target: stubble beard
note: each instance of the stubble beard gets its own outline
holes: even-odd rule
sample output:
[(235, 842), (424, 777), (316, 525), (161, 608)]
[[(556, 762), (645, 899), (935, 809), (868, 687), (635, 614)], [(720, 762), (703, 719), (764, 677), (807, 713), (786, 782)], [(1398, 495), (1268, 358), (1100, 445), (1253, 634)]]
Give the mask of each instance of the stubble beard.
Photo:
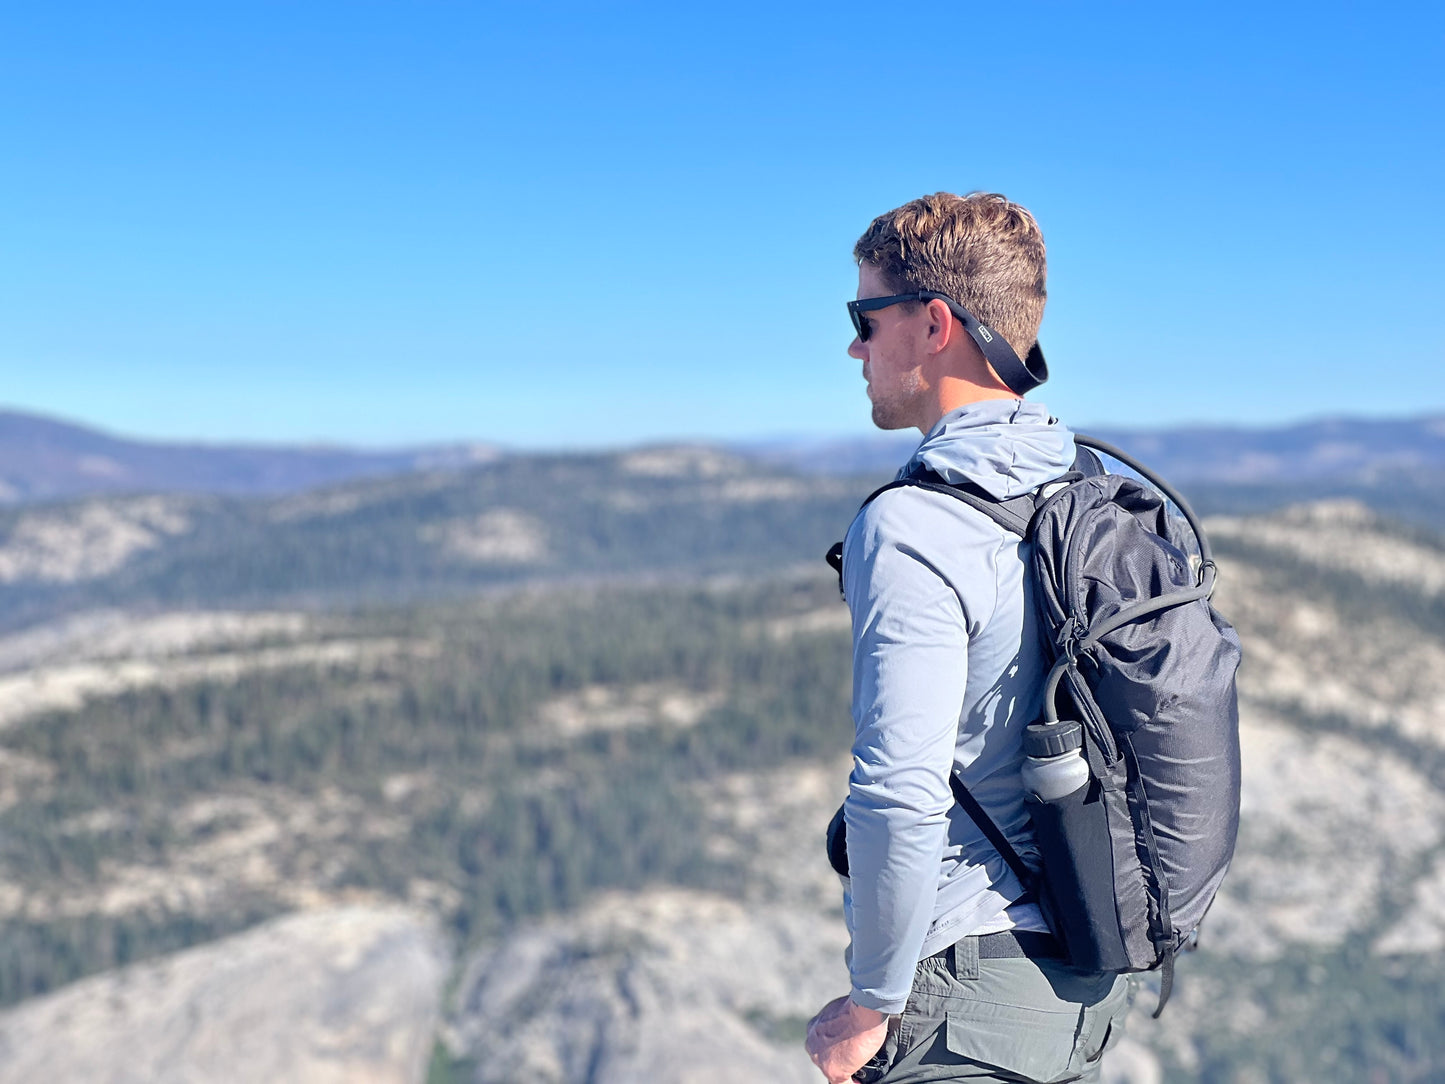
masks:
[(917, 412), (916, 400), (922, 388), (921, 376), (915, 371), (905, 375), (891, 394), (881, 395), (875, 389), (872, 398), (872, 420), (875, 427), (887, 431), (905, 429), (918, 426), (915, 417)]

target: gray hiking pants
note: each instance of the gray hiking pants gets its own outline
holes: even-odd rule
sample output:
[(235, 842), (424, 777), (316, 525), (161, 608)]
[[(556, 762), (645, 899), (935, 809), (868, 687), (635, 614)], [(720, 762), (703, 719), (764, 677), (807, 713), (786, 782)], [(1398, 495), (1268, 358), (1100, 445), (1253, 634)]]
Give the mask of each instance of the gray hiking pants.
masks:
[(1058, 960), (1022, 958), (979, 959), (978, 938), (968, 938), (919, 963), (905, 1012), (895, 1021), (881, 1054), (857, 1078), (882, 1084), (919, 1084), (943, 1081), (968, 1081), (977, 1084), (1054, 1084), (1098, 1081), (1103, 1052), (1119, 1038), (1129, 1001), (1128, 982), (1121, 974), (1079, 971)]

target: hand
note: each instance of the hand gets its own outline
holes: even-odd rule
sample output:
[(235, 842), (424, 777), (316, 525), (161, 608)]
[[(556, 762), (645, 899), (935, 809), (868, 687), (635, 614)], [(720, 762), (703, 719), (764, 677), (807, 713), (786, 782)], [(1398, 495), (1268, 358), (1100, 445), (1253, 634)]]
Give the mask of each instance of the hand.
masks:
[(833, 1000), (810, 1021), (806, 1043), (807, 1052), (830, 1084), (847, 1084), (856, 1072), (872, 1058), (883, 1045), (887, 1037), (888, 1017), (880, 1012), (857, 1005), (847, 995)]

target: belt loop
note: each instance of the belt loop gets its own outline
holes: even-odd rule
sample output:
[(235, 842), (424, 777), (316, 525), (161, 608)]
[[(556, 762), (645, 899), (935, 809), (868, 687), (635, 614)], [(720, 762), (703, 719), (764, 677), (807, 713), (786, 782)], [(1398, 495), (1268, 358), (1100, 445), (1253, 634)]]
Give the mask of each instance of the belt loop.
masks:
[(970, 979), (975, 980), (980, 977), (978, 939), (972, 935), (961, 939), (950, 948), (950, 961), (952, 974), (957, 979)]

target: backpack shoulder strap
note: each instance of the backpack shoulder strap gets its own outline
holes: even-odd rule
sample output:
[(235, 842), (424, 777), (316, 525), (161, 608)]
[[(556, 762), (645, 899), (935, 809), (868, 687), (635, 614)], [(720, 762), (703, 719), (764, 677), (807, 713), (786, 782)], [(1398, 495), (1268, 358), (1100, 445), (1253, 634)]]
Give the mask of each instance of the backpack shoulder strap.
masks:
[(1022, 537), (1026, 536), (1038, 501), (1033, 493), (1001, 501), (973, 482), (947, 483), (935, 471), (920, 465), (907, 475), (878, 489), (864, 502), (865, 506), (882, 493), (895, 488), (912, 487), (940, 493), (961, 501), (989, 518), (1004, 530)]
[(955, 799), (1004, 860), (1023, 886), (1026, 896), (1037, 898), (1037, 876), (1026, 864), (1002, 831), (964, 784), (957, 771), (950, 773), (950, 786)]
[[(940, 493), (963, 502), (987, 517), (1007, 532), (1026, 538), (1044, 491), (1037, 491), (1006, 500), (999, 500), (973, 482), (947, 483), (936, 472), (920, 464), (903, 477), (878, 487), (860, 504), (860, 512), (882, 494), (890, 490), (907, 487), (918, 488)], [(840, 540), (827, 551), (825, 560), (838, 576), (840, 593), (842, 589), (842, 562), (843, 544)], [(1082, 450), (1075, 462), (1074, 472), (1101, 473), (1097, 459)], [(1089, 470), (1088, 463), (1080, 464), (1085, 455), (1093, 464), (1093, 471)], [(1072, 471), (1060, 481), (1072, 480), (1076, 475)]]
[(1106, 473), (1099, 457), (1092, 449), (1092, 439), (1076, 433), (1075, 437), (1076, 449), (1076, 457), (1071, 469), (1081, 477), (1091, 477), (1100, 476)]

